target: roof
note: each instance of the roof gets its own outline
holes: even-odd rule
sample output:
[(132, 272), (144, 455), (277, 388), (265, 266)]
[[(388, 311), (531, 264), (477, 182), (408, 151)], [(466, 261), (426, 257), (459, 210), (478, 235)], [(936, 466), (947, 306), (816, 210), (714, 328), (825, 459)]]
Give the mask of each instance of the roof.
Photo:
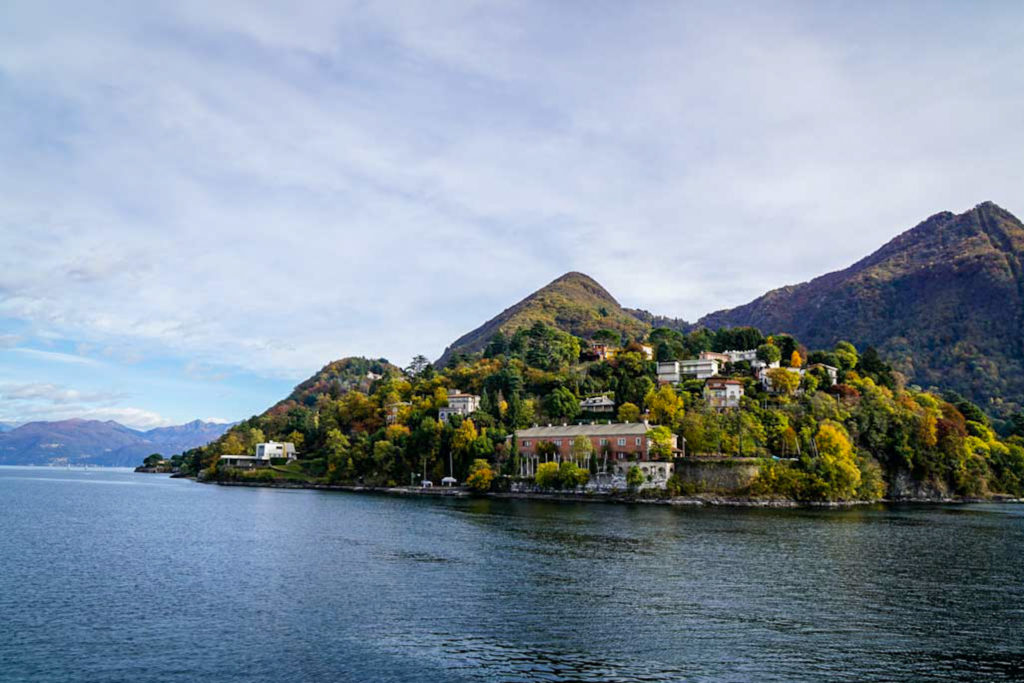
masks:
[(714, 384), (721, 385), (743, 385), (742, 381), (733, 379), (710, 378), (706, 381), (706, 385), (710, 385)]
[(262, 459), (257, 456), (240, 455), (224, 454), (219, 457), (222, 458), (241, 459), (248, 460), (257, 460)]
[(454, 394), (448, 394), (447, 399), (457, 398), (479, 398), (479, 396), (477, 395), (462, 393), (456, 393)]
[(581, 405), (614, 405), (614, 401), (606, 396), (599, 396), (587, 398), (581, 401)]
[(540, 426), (517, 430), (516, 438), (532, 438), (536, 439), (557, 438), (569, 438), (577, 436), (611, 436), (634, 435), (645, 435), (650, 428), (649, 425), (640, 422), (630, 423)]

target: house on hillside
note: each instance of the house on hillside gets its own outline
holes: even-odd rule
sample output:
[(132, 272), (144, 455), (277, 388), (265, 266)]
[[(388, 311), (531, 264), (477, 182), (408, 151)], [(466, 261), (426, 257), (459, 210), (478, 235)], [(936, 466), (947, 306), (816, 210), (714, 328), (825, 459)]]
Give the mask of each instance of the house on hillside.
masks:
[(452, 415), (460, 415), (465, 417), (478, 410), (480, 405), (481, 397), (477, 395), (463, 393), (456, 389), (451, 389), (448, 393), (448, 406), (439, 408), (439, 421), (446, 424)]
[(386, 406), (386, 424), (391, 425), (397, 423), (399, 416), (403, 409), (411, 407), (412, 403), (405, 401), (400, 401), (398, 402), (391, 403)]
[(646, 344), (641, 344), (641, 350), (645, 358), (649, 361), (654, 360), (655, 351), (652, 345)]
[(612, 360), (615, 356), (616, 352), (616, 348), (607, 344), (601, 343), (596, 343), (592, 345), (592, 350), (599, 360), (604, 361)]
[[(771, 378), (768, 372), (768, 370), (772, 368), (762, 367), (757, 370), (755, 377), (759, 380), (766, 391), (774, 392), (774, 387), (773, 389)], [(803, 368), (786, 367), (785, 370), (789, 372), (797, 375), (802, 379), (805, 373)]]
[(721, 364), (718, 360), (712, 359), (697, 359), (695, 360), (689, 360), (679, 361), (679, 370), (681, 375), (702, 380), (718, 375), (721, 369)]
[(657, 365), (657, 378), (659, 383), (678, 384), (681, 380), (680, 365), (680, 361), (660, 361)]
[(717, 409), (737, 408), (740, 404), (740, 400), (744, 394), (744, 388), (741, 381), (732, 379), (712, 378), (706, 381), (704, 388), (704, 397), (709, 407)]
[(614, 413), (615, 409), (615, 404), (613, 400), (606, 396), (602, 396), (592, 397), (581, 400), (579, 405), (582, 412), (597, 413)]
[(254, 455), (250, 456), (244, 455), (221, 455), (218, 460), (218, 466), (229, 467), (241, 469), (251, 469), (265, 467), (269, 467), (272, 459), (280, 459), (295, 460), (297, 456), (294, 444), (290, 442), (277, 442), (271, 441), (257, 444)]
[(809, 371), (819, 369), (823, 370), (829, 379), (830, 383), (830, 387), (836, 385), (838, 380), (838, 368), (821, 363), (815, 363), (807, 366), (806, 370)]
[[(598, 466), (601, 471), (625, 476), (634, 463), (652, 477), (647, 481), (653, 485), (663, 487), (673, 472), (673, 461), (656, 459), (650, 453), (652, 442), (646, 437), (650, 426), (645, 422), (633, 423), (624, 423), (539, 426), (518, 430), (512, 438), (522, 461), (521, 476), (534, 477), (538, 463), (550, 460), (563, 461), (572, 459), (572, 446), (574, 439), (581, 437), (588, 439), (598, 460)], [(555, 455), (541, 455), (538, 448), (543, 443), (552, 444)], [(672, 435), (672, 453), (678, 452), (678, 436)]]
[(731, 362), (729, 354), (710, 351), (702, 351), (699, 355), (699, 360), (714, 360), (722, 364)]

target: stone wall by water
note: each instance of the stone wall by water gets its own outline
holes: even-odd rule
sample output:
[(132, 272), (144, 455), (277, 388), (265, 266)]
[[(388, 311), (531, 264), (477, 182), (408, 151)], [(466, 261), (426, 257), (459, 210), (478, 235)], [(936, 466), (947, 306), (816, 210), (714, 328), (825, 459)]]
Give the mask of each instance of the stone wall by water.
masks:
[(693, 486), (696, 492), (730, 493), (738, 491), (749, 485), (758, 476), (763, 460), (755, 458), (685, 458), (676, 460), (675, 473), (682, 482)]

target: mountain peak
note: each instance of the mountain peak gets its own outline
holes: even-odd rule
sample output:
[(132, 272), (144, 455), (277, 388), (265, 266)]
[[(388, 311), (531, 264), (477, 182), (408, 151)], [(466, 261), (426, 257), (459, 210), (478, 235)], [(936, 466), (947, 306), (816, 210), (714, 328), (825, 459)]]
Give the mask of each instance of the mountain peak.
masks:
[(442, 367), (455, 353), (472, 353), (482, 350), (490, 339), (499, 331), (510, 334), (539, 322), (582, 337), (587, 337), (602, 329), (608, 329), (631, 336), (642, 336), (650, 326), (622, 307), (608, 291), (588, 274), (570, 270), (451, 344), (436, 364)]
[(830, 273), (801, 284), (777, 289), (733, 310), (713, 312), (697, 323), (712, 329), (751, 324), (766, 333), (790, 332), (810, 346), (824, 348), (844, 337), (859, 347), (874, 346), (899, 370), (916, 384), (949, 387), (983, 404), (996, 395), (1002, 398), (1000, 410), (1009, 411), (1024, 404), (1024, 340), (1019, 332), (1024, 324), (1024, 226), (1014, 215), (989, 200), (959, 214), (939, 212), (891, 240), (877, 251), (843, 270)]

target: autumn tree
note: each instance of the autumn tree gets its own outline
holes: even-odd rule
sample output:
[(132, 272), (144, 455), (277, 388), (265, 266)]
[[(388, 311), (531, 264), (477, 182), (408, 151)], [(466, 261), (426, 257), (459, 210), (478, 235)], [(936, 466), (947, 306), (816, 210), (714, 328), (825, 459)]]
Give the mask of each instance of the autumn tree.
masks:
[(645, 399), (645, 403), (650, 414), (651, 420), (655, 423), (673, 427), (682, 416), (684, 403), (682, 398), (678, 395), (670, 384), (664, 384), (656, 390), (649, 391)]
[(777, 393), (788, 396), (793, 394), (799, 386), (800, 382), (800, 377), (798, 373), (792, 372), (785, 368), (775, 368), (767, 370), (767, 374), (772, 390)]
[(621, 404), (618, 410), (617, 417), (619, 422), (635, 422), (639, 420), (640, 410), (638, 406), (629, 402)]
[(489, 490), (493, 481), (495, 474), (487, 460), (478, 458), (474, 460), (470, 467), (466, 483), (473, 490), (479, 492), (485, 492)]

